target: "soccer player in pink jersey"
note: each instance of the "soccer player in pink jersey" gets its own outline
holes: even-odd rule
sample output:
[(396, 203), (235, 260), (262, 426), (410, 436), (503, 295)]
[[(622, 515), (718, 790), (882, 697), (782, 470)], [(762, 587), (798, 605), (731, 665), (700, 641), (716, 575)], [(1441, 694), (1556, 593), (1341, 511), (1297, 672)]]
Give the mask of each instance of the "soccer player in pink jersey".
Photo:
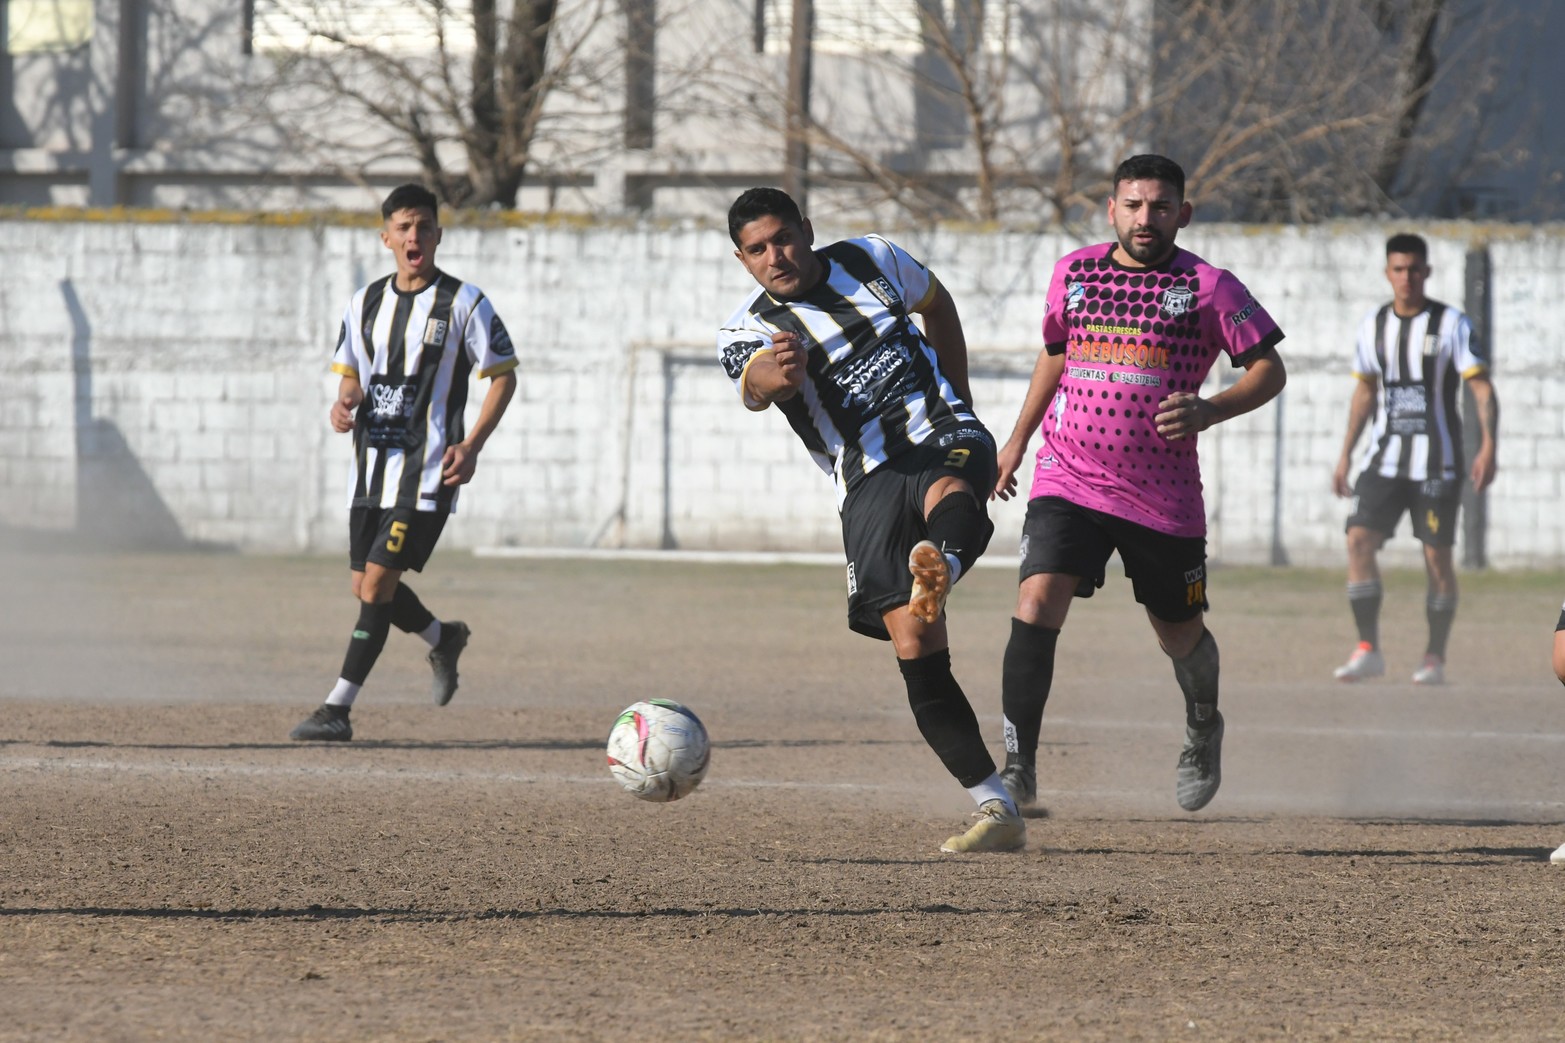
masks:
[[(1035, 430), (1043, 433), (1021, 543), (1020, 592), (1003, 666), (1002, 694), (1007, 762), (1001, 778), (1019, 803), (1036, 801), (1036, 747), (1053, 673), (1056, 643), (1074, 597), (1089, 597), (1104, 583), (1107, 560), (1116, 549), (1163, 651), (1170, 656), (1185, 703), (1185, 741), (1177, 766), (1176, 795), (1181, 808), (1195, 812), (1218, 792), (1224, 722), (1218, 710), (1219, 648), (1204, 622), (1207, 599), (1204, 504), (1197, 452), (1197, 435), (1213, 425), (1258, 408), (1281, 392), (1287, 375), (1275, 347), (1284, 334), (1235, 276), (1176, 246), (1176, 235), (1193, 217), (1180, 165), (1160, 155), (1137, 155), (1119, 164), (1106, 210), (1116, 240), (1078, 250), (1056, 263), (1047, 295), (1041, 351), (1013, 433), (998, 455), (997, 497), (1008, 500), (1017, 490), (1016, 474)], [(1206, 399), (1198, 392), (1213, 363), (1224, 353), (1245, 372), (1233, 385)]]

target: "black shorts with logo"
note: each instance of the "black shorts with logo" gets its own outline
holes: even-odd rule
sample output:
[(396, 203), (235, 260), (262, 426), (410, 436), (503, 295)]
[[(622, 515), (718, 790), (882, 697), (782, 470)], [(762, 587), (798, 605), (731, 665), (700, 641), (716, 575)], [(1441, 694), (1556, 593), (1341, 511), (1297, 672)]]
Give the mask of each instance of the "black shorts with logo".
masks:
[(1075, 596), (1089, 597), (1105, 583), (1107, 562), (1114, 551), (1119, 551), (1126, 576), (1132, 580), (1135, 599), (1160, 620), (1176, 624), (1196, 617), (1209, 607), (1206, 595), (1205, 538), (1168, 535), (1125, 519), (1077, 505), (1061, 497), (1047, 496), (1030, 500), (1023, 529), (1019, 581), (1040, 573), (1081, 577)]
[[(951, 475), (962, 479), (971, 486), (981, 512), (987, 513), (987, 499), (997, 477), (996, 449), (992, 436), (978, 423), (965, 423), (944, 429), (919, 446), (876, 468), (848, 492), (840, 513), (847, 564), (848, 616), (850, 630), (882, 640), (891, 639), (881, 616), (888, 610), (909, 603), (912, 581), (907, 562), (914, 544), (929, 537), (923, 509), (924, 497), (934, 482)], [(994, 529), (991, 522), (983, 538), (985, 547)]]
[(1456, 521), (1460, 505), (1461, 485), (1459, 480), (1444, 481), (1438, 480), (1424, 481), (1402, 478), (1391, 478), (1364, 471), (1356, 480), (1351, 512), (1344, 528), (1364, 527), (1390, 538), (1394, 534), (1403, 511), (1410, 515), (1414, 536), (1427, 545), (1438, 547), (1454, 546), (1456, 534)]
[(430, 558), (449, 515), (448, 511), (421, 511), (411, 508), (352, 507), (350, 511), (350, 569), (356, 572), (363, 572), (368, 561), (389, 569), (403, 571), (420, 571)]

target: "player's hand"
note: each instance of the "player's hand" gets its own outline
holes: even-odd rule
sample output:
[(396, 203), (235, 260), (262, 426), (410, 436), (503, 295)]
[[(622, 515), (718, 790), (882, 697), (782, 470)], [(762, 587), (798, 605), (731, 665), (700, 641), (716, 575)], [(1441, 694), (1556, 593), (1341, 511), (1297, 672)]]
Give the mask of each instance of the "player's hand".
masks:
[(773, 359), (788, 387), (795, 389), (802, 387), (805, 378), (808, 348), (804, 341), (798, 334), (791, 331), (779, 331), (772, 334), (772, 349)]
[(1178, 392), (1165, 397), (1159, 404), (1155, 420), (1157, 432), (1170, 441), (1183, 440), (1205, 430), (1211, 425), (1215, 411), (1209, 402), (1192, 393)]
[(997, 454), (997, 466), (998, 470), (996, 483), (990, 494), (990, 499), (1008, 500), (1016, 494), (1018, 485), (1016, 476), (1026, 452), (1026, 444), (1018, 445), (1009, 441)]
[(1333, 473), (1332, 485), (1335, 495), (1340, 498), (1349, 498), (1352, 494), (1352, 487), (1348, 480), (1348, 474), (1350, 467), (1349, 461), (1345, 458), (1339, 461)]
[(362, 387), (355, 385), (348, 389), (340, 390), (330, 410), (330, 418), (333, 429), (340, 434), (351, 431), (354, 427), (356, 409), (363, 399)]
[(443, 484), (447, 486), (456, 486), (470, 482), (476, 471), (478, 453), (465, 444), (460, 443), (447, 447), (443, 456), (442, 467)]
[(1475, 492), (1483, 492), (1494, 480), (1497, 473), (1497, 463), (1494, 451), (1479, 450), (1473, 461), (1470, 472), (1471, 481)]

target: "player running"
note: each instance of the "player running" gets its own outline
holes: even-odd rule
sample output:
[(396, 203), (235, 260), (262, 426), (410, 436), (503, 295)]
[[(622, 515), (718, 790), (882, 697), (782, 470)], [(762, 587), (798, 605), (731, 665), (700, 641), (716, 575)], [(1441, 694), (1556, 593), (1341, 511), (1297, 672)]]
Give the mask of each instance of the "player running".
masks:
[[(1410, 679), (1416, 684), (1443, 684), (1447, 641), (1459, 600), (1453, 553), (1463, 470), (1463, 441), (1459, 405), (1461, 383), (1471, 388), (1478, 411), (1480, 443), (1468, 473), (1475, 492), (1481, 493), (1495, 479), (1499, 404), (1489, 376), (1487, 359), (1467, 317), (1458, 309), (1427, 297), (1424, 288), (1431, 271), (1423, 237), (1398, 233), (1386, 242), (1386, 274), (1394, 299), (1366, 316), (1358, 332), (1347, 434), (1332, 479), (1336, 495), (1353, 499), (1345, 528), (1348, 554), (1347, 597), (1360, 638), (1356, 648), (1334, 677), (1349, 683), (1385, 674), (1378, 629), (1383, 590), (1376, 556), (1406, 510), (1415, 535), (1423, 544), (1427, 576), (1426, 611), (1428, 639), (1423, 660)], [(1373, 425), (1356, 484), (1347, 483), (1352, 449), (1373, 416)]]
[[(1074, 597), (1088, 597), (1105, 582), (1106, 562), (1116, 549), (1185, 698), (1185, 742), (1177, 765), (1176, 796), (1181, 807), (1192, 812), (1205, 806), (1218, 791), (1224, 720), (1218, 709), (1219, 654), (1203, 615), (1208, 606), (1204, 508), (1197, 450), (1197, 434), (1217, 423), (1256, 409), (1280, 393), (1287, 375), (1275, 347), (1284, 334), (1235, 276), (1176, 246), (1176, 235), (1193, 216), (1181, 167), (1163, 156), (1138, 154), (1117, 168), (1107, 212), (1117, 240), (1077, 250), (1056, 263), (1048, 290), (1040, 354), (1014, 431), (999, 453), (995, 495), (1006, 500), (1017, 491), (1016, 475), (1033, 432), (1041, 426), (1042, 438), (1023, 531), (1018, 602), (1003, 663), (1002, 695), (1006, 765), (1001, 776), (1014, 799), (1029, 804), (1036, 800), (1036, 748), (1053, 674), (1057, 640)], [(1223, 352), (1245, 372), (1234, 385), (1207, 399), (1197, 394), (1207, 373)]]
[(739, 259), (758, 285), (718, 332), (719, 359), (746, 407), (757, 412), (776, 404), (816, 461), (836, 482), (846, 556), (850, 629), (892, 643), (916, 722), (927, 743), (979, 806), (976, 825), (941, 845), (945, 852), (1011, 851), (1025, 846), (1025, 825), (1004, 787), (968, 700), (952, 674), (944, 607), (950, 588), (981, 555), (992, 533), (984, 493), (994, 481), (994, 441), (971, 410), (964, 334), (955, 303), (932, 274), (903, 250), (876, 234), (837, 242), (815, 251), (813, 229), (789, 196), (773, 187), (743, 192), (729, 210), (729, 230)]
[[(445, 706), (458, 687), (457, 663), (471, 632), (462, 621), (439, 622), (401, 578), (406, 570), (422, 571), (455, 505), (459, 487), (472, 479), (480, 451), (499, 422), (515, 390), (517, 360), (507, 331), (482, 291), (437, 269), (434, 256), (441, 239), (436, 196), (420, 185), (396, 187), (383, 202), (381, 240), (395, 258), (396, 272), (355, 293), (344, 316), (331, 368), (341, 376), (337, 399), (331, 407), (331, 424), (338, 433), (353, 432), (354, 462), (350, 504), (350, 570), (359, 613), (339, 677), (323, 705), (292, 729), (291, 739), (347, 741), (353, 737), (349, 711), (384, 645), (391, 626), (420, 636), (430, 647), (434, 702)], [(463, 433), (468, 380), (471, 373), (492, 380), (472, 430)]]

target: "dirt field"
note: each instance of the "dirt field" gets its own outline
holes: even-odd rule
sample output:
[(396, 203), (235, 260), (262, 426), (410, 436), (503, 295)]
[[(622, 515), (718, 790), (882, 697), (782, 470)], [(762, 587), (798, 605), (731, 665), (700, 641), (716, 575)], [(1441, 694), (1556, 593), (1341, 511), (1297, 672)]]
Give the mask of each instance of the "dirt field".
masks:
[[(918, 738), (889, 649), (847, 632), (837, 569), (491, 559), (442, 552), (414, 586), (435, 611), (474, 627), (455, 702), (431, 706), (421, 643), (395, 633), (354, 713), (355, 741), (343, 747), (290, 743), (287, 730), (325, 696), (354, 617), (340, 560), (10, 553), (0, 557), (0, 1040), (1058, 1039), (1062, 1040), (1565, 1039), (1565, 868), (1546, 861), (1565, 836), (1565, 694), (1549, 673), (1548, 649), (1565, 577), (1466, 575), (1446, 688), (1423, 691), (1405, 682), (1423, 650), (1422, 577), (1390, 576), (1384, 626), (1392, 679), (1354, 688), (1329, 679), (1353, 641), (1339, 573), (1219, 569), (1211, 585), (1229, 725), (1222, 792), (1204, 813), (1185, 815), (1172, 798), (1182, 710), (1177, 688), (1122, 577), (1072, 611), (1039, 757), (1044, 817), (1021, 855), (953, 857), (936, 850), (973, 809)], [(716, 742), (710, 777), (692, 797), (666, 807), (635, 802), (609, 780), (601, 743), (618, 709), (649, 695), (678, 697), (700, 712)], [(1000, 664), (1014, 586), (1008, 569), (982, 569), (952, 597), (956, 669), (998, 749)]]

